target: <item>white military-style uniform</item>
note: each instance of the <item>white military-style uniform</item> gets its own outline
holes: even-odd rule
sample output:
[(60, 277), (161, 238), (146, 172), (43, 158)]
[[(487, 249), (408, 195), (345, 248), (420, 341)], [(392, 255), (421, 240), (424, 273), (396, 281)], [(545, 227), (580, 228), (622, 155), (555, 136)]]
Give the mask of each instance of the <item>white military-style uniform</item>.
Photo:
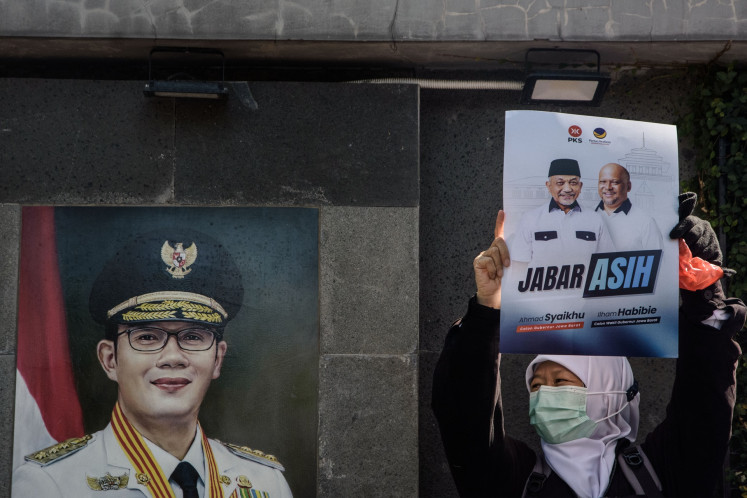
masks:
[[(79, 498), (93, 497), (97, 498), (152, 497), (147, 482), (133, 466), (116, 438), (111, 423), (105, 429), (88, 436), (59, 444), (28, 456), (40, 455), (37, 461), (29, 461), (17, 468), (13, 475), (12, 498), (50, 497)], [(243, 447), (228, 445), (212, 439), (207, 439), (215, 459), (223, 498), (292, 498), (292, 493), (282, 473), (282, 466), (271, 456)], [(200, 476), (198, 491), (201, 497), (210, 497), (207, 463), (202, 448), (202, 430), (198, 427), (195, 439), (184, 460), (191, 462)], [(149, 448), (163, 470), (163, 474), (168, 477), (175, 467), (178, 460), (146, 440)], [(177, 484), (169, 480), (176, 498), (181, 498), (182, 493)]]
[(633, 206), (628, 198), (612, 213), (607, 213), (604, 209), (604, 205), (601, 201), (595, 210), (605, 219), (614, 244), (618, 251), (628, 251), (641, 250), (662, 249), (663, 245), (662, 234), (654, 218), (644, 212), (639, 208)]
[(587, 264), (592, 253), (614, 252), (615, 248), (603, 218), (589, 209), (584, 209), (576, 202), (567, 214), (551, 199), (549, 205), (543, 205), (526, 212), (522, 217), (516, 235), (511, 239), (510, 252), (512, 260), (529, 263), (530, 267), (576, 263)]

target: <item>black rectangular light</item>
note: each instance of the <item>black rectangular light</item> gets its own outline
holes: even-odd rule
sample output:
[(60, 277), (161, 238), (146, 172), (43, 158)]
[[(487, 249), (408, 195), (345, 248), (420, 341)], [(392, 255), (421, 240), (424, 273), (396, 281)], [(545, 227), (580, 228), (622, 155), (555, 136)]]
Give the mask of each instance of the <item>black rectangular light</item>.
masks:
[(145, 95), (151, 97), (193, 98), (204, 99), (225, 99), (228, 95), (228, 87), (222, 82), (184, 81), (177, 80), (171, 81), (162, 81), (154, 80), (146, 83), (144, 90)]
[[(210, 99), (219, 100), (226, 99), (228, 95), (228, 88), (225, 82), (225, 58), (223, 52), (216, 49), (193, 47), (155, 47), (150, 52), (148, 61), (149, 79), (144, 88), (144, 94), (149, 97), (189, 98), (198, 99)], [(196, 79), (186, 79), (192, 76), (181, 72), (164, 79), (158, 79), (153, 76), (153, 55), (157, 53), (166, 53), (188, 55), (202, 54), (209, 57), (216, 56), (221, 57), (220, 76), (222, 81), (204, 81)]]
[(522, 91), (521, 103), (542, 103), (562, 105), (580, 105), (599, 106), (610, 81), (610, 77), (602, 74), (543, 73), (535, 73), (527, 76)]
[(599, 106), (610, 83), (610, 76), (601, 72), (600, 57), (598, 51), (582, 49), (552, 49), (529, 49), (525, 55), (525, 82), (522, 91), (521, 103), (526, 104), (536, 103), (542, 104)]

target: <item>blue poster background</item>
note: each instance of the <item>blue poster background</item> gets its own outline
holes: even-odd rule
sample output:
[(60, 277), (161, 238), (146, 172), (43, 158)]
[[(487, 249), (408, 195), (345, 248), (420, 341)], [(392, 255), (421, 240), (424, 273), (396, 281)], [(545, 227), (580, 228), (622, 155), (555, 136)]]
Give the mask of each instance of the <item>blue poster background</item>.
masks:
[[(669, 239), (668, 234), (677, 221), (678, 165), (676, 127), (669, 125), (578, 115), (531, 111), (506, 112), (503, 190), (506, 215), (505, 235), (513, 263), (504, 276), (501, 316), (501, 351), (508, 353), (530, 353), (677, 357), (678, 288), (677, 242)], [(573, 159), (579, 163), (582, 186), (577, 201), (580, 210), (576, 217), (556, 216), (548, 222), (551, 196), (546, 185), (550, 164), (554, 159)], [(619, 164), (629, 172), (632, 189), (627, 195), (638, 218), (622, 213), (614, 217), (597, 208), (601, 199), (598, 189), (600, 168), (609, 163)], [(577, 241), (595, 230), (585, 225), (603, 222), (596, 230), (607, 233), (613, 246), (595, 250), (596, 265), (592, 267), (592, 256), (577, 248)], [(660, 240), (645, 247), (630, 247), (629, 241), (642, 239), (651, 241), (638, 232), (647, 229), (638, 219), (653, 219)], [(645, 273), (647, 263), (658, 263), (655, 272), (635, 277), (635, 270)], [(646, 289), (636, 287), (635, 282), (655, 278)], [(583, 294), (591, 279), (592, 288), (605, 291)], [(559, 239), (570, 234), (572, 241), (564, 245)], [(556, 245), (543, 245), (549, 238)]]

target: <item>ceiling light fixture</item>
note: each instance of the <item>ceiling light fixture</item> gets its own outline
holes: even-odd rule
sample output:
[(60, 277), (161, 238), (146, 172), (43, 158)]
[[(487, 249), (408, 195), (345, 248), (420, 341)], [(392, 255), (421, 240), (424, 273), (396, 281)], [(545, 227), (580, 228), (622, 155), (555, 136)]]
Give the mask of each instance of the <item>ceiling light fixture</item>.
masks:
[(529, 49), (525, 55), (525, 68), (527, 74), (522, 92), (521, 104), (543, 104), (599, 106), (610, 81), (610, 76), (601, 72), (599, 53), (595, 50), (569, 49), (559, 49)]
[[(155, 47), (150, 52), (148, 60), (148, 80), (144, 89), (144, 94), (149, 97), (193, 98), (202, 99), (226, 99), (228, 95), (228, 88), (225, 82), (225, 58), (223, 52), (217, 49), (177, 47)], [(178, 79), (183, 75), (176, 75), (164, 80), (158, 80), (153, 77), (153, 53), (167, 53), (196, 54), (202, 54), (210, 56), (219, 56), (221, 60), (221, 81), (204, 81), (185, 79)]]

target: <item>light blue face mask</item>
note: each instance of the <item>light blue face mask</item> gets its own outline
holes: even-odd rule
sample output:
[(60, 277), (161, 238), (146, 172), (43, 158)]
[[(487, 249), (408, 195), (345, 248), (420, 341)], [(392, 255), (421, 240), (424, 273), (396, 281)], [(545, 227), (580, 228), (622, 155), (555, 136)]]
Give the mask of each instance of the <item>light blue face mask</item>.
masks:
[(615, 391), (595, 393), (589, 393), (585, 387), (567, 386), (558, 387), (540, 386), (538, 390), (530, 393), (529, 406), (530, 423), (545, 442), (552, 444), (557, 444), (591, 436), (599, 422), (618, 414), (628, 405), (629, 401), (624, 404), (620, 410), (597, 421), (590, 420), (586, 412), (586, 399), (588, 395), (609, 394), (629, 394), (625, 391)]

